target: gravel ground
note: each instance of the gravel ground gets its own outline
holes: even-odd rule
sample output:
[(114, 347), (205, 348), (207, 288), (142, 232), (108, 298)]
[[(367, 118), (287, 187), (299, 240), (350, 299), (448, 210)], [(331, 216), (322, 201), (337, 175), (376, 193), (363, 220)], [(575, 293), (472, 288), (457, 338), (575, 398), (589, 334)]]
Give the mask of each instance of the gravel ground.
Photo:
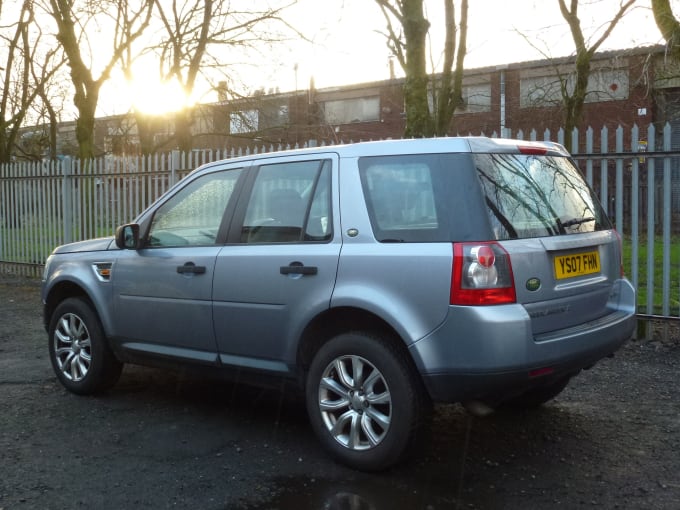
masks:
[(0, 275), (0, 509), (154, 508), (263, 509), (515, 509), (573, 508), (680, 509), (680, 342), (675, 324), (669, 341), (631, 341), (616, 356), (577, 377), (562, 395), (537, 412), (473, 418), (456, 405), (436, 407), (431, 436), (422, 452), (412, 460), (386, 473), (367, 475), (334, 464), (319, 447), (308, 426), (301, 398), (290, 391), (256, 388), (183, 374), (128, 366), (111, 394), (97, 398), (72, 396), (57, 383), (49, 363), (39, 301), (39, 284), (33, 280)]

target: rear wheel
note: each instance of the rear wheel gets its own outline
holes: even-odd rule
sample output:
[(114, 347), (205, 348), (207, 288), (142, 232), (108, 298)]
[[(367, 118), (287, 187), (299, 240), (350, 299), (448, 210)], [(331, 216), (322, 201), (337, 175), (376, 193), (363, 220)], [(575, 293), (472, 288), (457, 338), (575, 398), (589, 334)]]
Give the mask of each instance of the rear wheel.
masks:
[(92, 394), (107, 390), (118, 381), (123, 366), (115, 357), (108, 345), (98, 318), (89, 302), (81, 298), (69, 298), (60, 303), (52, 316), (49, 327), (49, 351), (51, 363), (60, 382), (69, 390), (78, 394)]
[(384, 469), (397, 462), (411, 447), (427, 411), (426, 400), (419, 379), (401, 351), (384, 338), (368, 333), (341, 333), (322, 346), (312, 361), (306, 383), (306, 401), (312, 427), (322, 443), (338, 460), (354, 468), (371, 471)]

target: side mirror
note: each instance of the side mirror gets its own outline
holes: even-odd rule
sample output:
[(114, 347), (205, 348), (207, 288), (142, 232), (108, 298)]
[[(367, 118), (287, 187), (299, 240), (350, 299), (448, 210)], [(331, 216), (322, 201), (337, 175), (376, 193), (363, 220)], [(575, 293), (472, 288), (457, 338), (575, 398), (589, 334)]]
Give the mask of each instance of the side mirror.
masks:
[(117, 228), (115, 236), (115, 242), (118, 248), (134, 250), (138, 249), (139, 243), (139, 233), (140, 229), (139, 224), (131, 224), (123, 225)]

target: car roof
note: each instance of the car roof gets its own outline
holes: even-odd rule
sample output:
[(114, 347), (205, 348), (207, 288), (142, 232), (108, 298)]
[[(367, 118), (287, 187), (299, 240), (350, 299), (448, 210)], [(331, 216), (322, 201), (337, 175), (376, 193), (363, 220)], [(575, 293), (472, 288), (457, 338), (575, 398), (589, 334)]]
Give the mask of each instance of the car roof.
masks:
[(564, 147), (554, 142), (544, 142), (469, 136), (471, 137), (450, 137), (407, 139), (397, 139), (361, 142), (338, 145), (330, 145), (272, 152), (266, 152), (222, 160), (205, 165), (200, 169), (205, 169), (227, 161), (232, 163), (249, 162), (290, 156), (335, 153), (341, 158), (351, 158), (373, 156), (420, 154), (463, 153), (521, 153), (522, 149), (541, 148), (546, 150), (551, 155), (569, 156)]

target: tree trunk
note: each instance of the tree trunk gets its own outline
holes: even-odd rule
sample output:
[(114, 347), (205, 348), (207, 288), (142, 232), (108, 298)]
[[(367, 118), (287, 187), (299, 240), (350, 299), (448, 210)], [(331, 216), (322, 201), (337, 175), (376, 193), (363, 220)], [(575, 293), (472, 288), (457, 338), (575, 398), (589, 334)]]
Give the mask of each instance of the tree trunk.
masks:
[(189, 106), (176, 113), (175, 119), (175, 136), (179, 150), (186, 153), (191, 151), (193, 148), (193, 137), (191, 129), (193, 121), (192, 109)]
[(444, 59), (441, 83), (438, 89), (438, 98), (435, 119), (434, 136), (447, 136), (453, 128), (454, 112), (463, 104), (462, 87), (462, 81), (464, 70), (464, 61), (467, 45), (467, 30), (468, 0), (463, 0), (461, 4), (460, 31), (456, 30), (455, 11), (453, 0), (445, 0), (445, 18), (446, 34), (444, 46)]
[(680, 59), (680, 22), (675, 18), (670, 4), (670, 0), (652, 0), (652, 9), (656, 23), (662, 35), (667, 42), (669, 51), (673, 58)]
[(135, 112), (135, 116), (141, 155), (148, 156), (155, 152), (156, 148), (154, 137), (155, 129), (154, 130), (155, 124), (153, 115), (148, 115), (138, 111)]
[(429, 77), (426, 68), (426, 38), (430, 23), (424, 18), (422, 0), (403, 0), (403, 26), (406, 45), (406, 62), (404, 90), (404, 97), (406, 108), (406, 116), (405, 137), (412, 138), (429, 137), (433, 135), (433, 127), (428, 98)]
[(76, 137), (79, 148), (79, 154), (80, 159), (85, 160), (95, 157), (95, 134), (94, 130), (95, 124), (95, 112), (98, 100), (98, 90), (94, 93), (80, 95), (77, 93), (74, 101), (79, 113), (76, 123)]
[(6, 126), (4, 122), (0, 118), (0, 163), (9, 163), (11, 159), (11, 149), (8, 147), (6, 133)]
[[(571, 145), (572, 138), (571, 134), (581, 121), (584, 105), (587, 93), (590, 72), (591, 54), (585, 50), (578, 53), (576, 59), (574, 83), (574, 88), (572, 92), (563, 95), (565, 111), (564, 116), (565, 141), (567, 150), (571, 151), (575, 149)], [(563, 89), (566, 89), (566, 84), (563, 84)]]
[(558, 0), (561, 13), (564, 19), (568, 23), (576, 51), (576, 57), (574, 83), (574, 90), (570, 93), (566, 78), (561, 78), (561, 89), (564, 111), (564, 125), (567, 148), (570, 152), (574, 149), (571, 144), (573, 130), (580, 123), (587, 92), (592, 57), (605, 40), (609, 37), (614, 28), (628, 10), (634, 4), (635, 0), (628, 0), (620, 5), (619, 9), (611, 21), (606, 24), (606, 28), (597, 40), (588, 47), (582, 31), (578, 14), (579, 0), (571, 0), (568, 7), (565, 0)]

